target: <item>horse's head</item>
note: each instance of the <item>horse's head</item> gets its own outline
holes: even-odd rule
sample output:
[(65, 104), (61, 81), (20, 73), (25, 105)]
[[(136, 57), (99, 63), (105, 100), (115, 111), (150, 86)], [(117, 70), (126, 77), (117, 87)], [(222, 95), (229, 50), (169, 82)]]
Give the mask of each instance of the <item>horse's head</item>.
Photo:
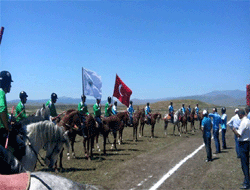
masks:
[(160, 113), (157, 113), (157, 117), (156, 117), (158, 124), (161, 118), (162, 117)]
[(81, 127), (82, 119), (80, 112), (73, 109), (69, 110), (68, 110), (65, 115), (61, 120), (59, 124), (61, 126), (65, 126), (63, 127), (67, 130), (71, 130), (75, 128), (79, 128)]

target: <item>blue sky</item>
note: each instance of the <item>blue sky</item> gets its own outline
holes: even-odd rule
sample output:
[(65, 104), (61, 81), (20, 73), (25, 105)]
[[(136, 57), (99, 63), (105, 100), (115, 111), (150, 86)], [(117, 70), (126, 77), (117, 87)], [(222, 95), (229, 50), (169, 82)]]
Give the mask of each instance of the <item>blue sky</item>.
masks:
[[(102, 99), (106, 100), (108, 96), (112, 96), (113, 92), (116, 73), (133, 92), (131, 98), (150, 99), (204, 94), (216, 90), (245, 90), (250, 81), (249, 44), (250, 40), (249, 1), (161, 1), (157, 1), (1, 1), (1, 26), (5, 26), (1, 47), (1, 57), (0, 70), (7, 70), (11, 72), (13, 80), (11, 92), (7, 96), (7, 100), (18, 99), (19, 92), (23, 90), (29, 95), (28, 99), (49, 99), (52, 92), (56, 92), (59, 97), (65, 96), (75, 98), (80, 98), (82, 91), (82, 67), (94, 71), (102, 77)], [(87, 96), (90, 100), (94, 97)]]

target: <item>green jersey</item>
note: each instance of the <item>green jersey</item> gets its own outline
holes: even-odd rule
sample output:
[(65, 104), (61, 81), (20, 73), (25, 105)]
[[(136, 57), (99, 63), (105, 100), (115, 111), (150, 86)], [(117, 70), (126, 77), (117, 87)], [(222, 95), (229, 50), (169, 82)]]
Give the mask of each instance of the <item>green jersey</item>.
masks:
[[(7, 105), (5, 93), (0, 87), (0, 112), (3, 113), (3, 112), (6, 113), (7, 118), (8, 118), (8, 114)], [(5, 127), (3, 123), (2, 118), (0, 118), (0, 129), (2, 128), (6, 128)]]
[(112, 109), (108, 107), (110, 107), (110, 104), (107, 102), (105, 105), (105, 115), (103, 116), (108, 117), (112, 115)]
[[(20, 101), (17, 106), (16, 108), (16, 112), (15, 116), (17, 117), (16, 120), (19, 121), (24, 120), (22, 119), (27, 118), (26, 111), (25, 112), (25, 107), (21, 101)], [(16, 116), (20, 113), (21, 113), (18, 117)]]
[(51, 100), (49, 100), (46, 104), (46, 106), (48, 106), (50, 110), (50, 116), (55, 117), (58, 115), (56, 111), (56, 109), (54, 103), (53, 104)]
[(96, 105), (95, 103), (93, 107), (94, 115), (95, 116), (101, 116), (101, 110), (100, 106), (96, 103)]
[(82, 102), (81, 101), (78, 105), (78, 111), (82, 114), (90, 115), (89, 114), (88, 109), (86, 104)]

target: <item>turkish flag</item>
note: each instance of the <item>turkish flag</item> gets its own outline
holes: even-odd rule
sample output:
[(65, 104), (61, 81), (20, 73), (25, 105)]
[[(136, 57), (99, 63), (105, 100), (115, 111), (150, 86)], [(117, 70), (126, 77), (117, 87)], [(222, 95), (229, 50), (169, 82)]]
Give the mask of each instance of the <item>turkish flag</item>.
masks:
[(128, 107), (129, 107), (130, 97), (132, 93), (131, 89), (129, 89), (125, 83), (119, 78), (117, 74), (116, 75), (116, 79), (114, 89), (113, 96), (117, 98), (120, 102)]

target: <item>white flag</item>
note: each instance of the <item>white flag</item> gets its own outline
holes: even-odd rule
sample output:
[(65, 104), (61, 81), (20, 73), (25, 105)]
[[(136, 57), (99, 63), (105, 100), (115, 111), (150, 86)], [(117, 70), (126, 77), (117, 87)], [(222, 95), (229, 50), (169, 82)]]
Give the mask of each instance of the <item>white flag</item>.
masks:
[(95, 72), (85, 69), (83, 69), (83, 74), (84, 94), (86, 95), (93, 96), (97, 99), (101, 99), (102, 95), (102, 87), (101, 76), (97, 75)]

